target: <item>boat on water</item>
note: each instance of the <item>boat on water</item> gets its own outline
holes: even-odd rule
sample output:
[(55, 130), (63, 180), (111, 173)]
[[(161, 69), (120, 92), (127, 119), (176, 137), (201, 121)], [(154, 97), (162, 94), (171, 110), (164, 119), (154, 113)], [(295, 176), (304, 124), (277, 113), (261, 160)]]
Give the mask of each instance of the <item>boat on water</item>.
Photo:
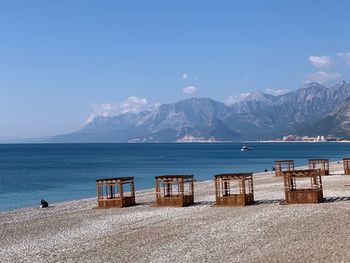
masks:
[(244, 145), (243, 145), (241, 149), (241, 151), (252, 151), (253, 149), (254, 148)]

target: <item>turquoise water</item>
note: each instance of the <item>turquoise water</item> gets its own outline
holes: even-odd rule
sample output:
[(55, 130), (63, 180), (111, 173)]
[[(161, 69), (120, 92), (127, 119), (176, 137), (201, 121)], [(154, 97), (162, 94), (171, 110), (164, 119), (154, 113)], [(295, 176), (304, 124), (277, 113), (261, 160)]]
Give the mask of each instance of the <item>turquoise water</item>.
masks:
[(183, 144), (4, 144), (0, 145), (0, 210), (9, 210), (23, 207), (38, 206), (42, 198), (52, 203), (63, 201), (95, 196), (95, 179), (100, 178), (126, 176), (134, 176), (136, 189), (152, 188), (154, 183), (154, 176), (165, 174), (194, 174), (197, 181), (211, 179), (214, 174), (229, 172), (261, 172), (266, 168), (271, 170), (275, 159), (294, 159), (297, 166), (306, 165), (309, 158), (327, 158), (335, 160), (350, 156), (350, 144), (344, 143), (249, 143), (255, 150), (248, 152), (240, 152), (241, 143), (209, 143)]

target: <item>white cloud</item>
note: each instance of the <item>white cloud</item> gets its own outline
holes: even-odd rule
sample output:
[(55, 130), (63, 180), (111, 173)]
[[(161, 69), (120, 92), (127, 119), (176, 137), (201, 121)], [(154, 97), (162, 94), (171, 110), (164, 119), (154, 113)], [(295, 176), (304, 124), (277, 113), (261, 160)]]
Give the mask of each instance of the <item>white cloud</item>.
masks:
[(321, 84), (323, 84), (331, 80), (337, 80), (341, 78), (343, 76), (339, 73), (333, 72), (329, 72), (319, 71), (317, 72), (309, 73), (306, 75), (306, 79), (305, 81), (306, 83), (313, 82), (317, 82)]
[(287, 89), (266, 89), (264, 92), (271, 95), (276, 96), (282, 95), (287, 93), (291, 91)]
[(341, 59), (345, 60), (346, 63), (350, 65), (350, 52), (346, 53), (337, 53), (337, 56)]
[(249, 93), (241, 93), (240, 95), (236, 95), (230, 96), (227, 97), (224, 103), (227, 105), (231, 105), (238, 102), (243, 100), (245, 98), (251, 94)]
[(185, 72), (182, 76), (182, 80), (184, 80), (188, 79), (188, 74), (186, 73)]
[(147, 100), (146, 98), (143, 98), (132, 96), (128, 97), (123, 101), (118, 103), (112, 103), (94, 104), (92, 105), (93, 109), (93, 111), (90, 116), (87, 120), (86, 123), (87, 123), (91, 122), (94, 118), (98, 116), (109, 117), (115, 116), (127, 113), (137, 113), (141, 112), (145, 110), (151, 110), (157, 107), (159, 107), (159, 103), (154, 104), (150, 104)]
[(325, 56), (310, 56), (309, 58), (309, 62), (314, 66), (317, 68), (329, 68), (333, 63), (331, 57)]
[(194, 86), (188, 86), (182, 89), (182, 91), (183, 93), (192, 95), (193, 94), (197, 93), (198, 91), (198, 89)]

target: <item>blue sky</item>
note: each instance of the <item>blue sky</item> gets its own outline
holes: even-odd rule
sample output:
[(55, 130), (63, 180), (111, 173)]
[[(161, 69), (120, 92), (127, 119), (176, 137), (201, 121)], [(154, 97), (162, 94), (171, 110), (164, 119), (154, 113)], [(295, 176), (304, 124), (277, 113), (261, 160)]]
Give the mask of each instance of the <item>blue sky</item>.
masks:
[(193, 96), (208, 97), (227, 103), (230, 97), (256, 90), (295, 90), (308, 81), (319, 81), (329, 86), (343, 79), (350, 81), (350, 36), (348, 28), (350, 24), (350, 1), (141, 1), (0, 1), (0, 136), (34, 137), (64, 133), (77, 130), (83, 126), (87, 119), (100, 114), (109, 116), (127, 111), (136, 111), (153, 107), (157, 103), (170, 103)]

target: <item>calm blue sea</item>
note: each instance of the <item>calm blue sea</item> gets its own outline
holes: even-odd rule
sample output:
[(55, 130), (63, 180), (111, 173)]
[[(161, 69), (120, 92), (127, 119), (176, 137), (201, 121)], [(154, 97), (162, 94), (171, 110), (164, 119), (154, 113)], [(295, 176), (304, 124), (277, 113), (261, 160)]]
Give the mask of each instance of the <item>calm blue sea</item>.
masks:
[(350, 156), (350, 144), (346, 143), (249, 143), (255, 150), (248, 152), (240, 152), (241, 143), (207, 143), (189, 144), (182, 144), (4, 144), (0, 145), (0, 210), (9, 210), (23, 207), (38, 206), (42, 198), (48, 200), (49, 203), (95, 196), (95, 179), (100, 178), (126, 176), (134, 176), (137, 189), (152, 188), (154, 183), (154, 176), (165, 174), (194, 174), (197, 180), (204, 180), (211, 179), (214, 174), (229, 172), (261, 172), (266, 168), (271, 170), (275, 159), (294, 159), (297, 165), (307, 165), (307, 158), (327, 158), (335, 160)]

